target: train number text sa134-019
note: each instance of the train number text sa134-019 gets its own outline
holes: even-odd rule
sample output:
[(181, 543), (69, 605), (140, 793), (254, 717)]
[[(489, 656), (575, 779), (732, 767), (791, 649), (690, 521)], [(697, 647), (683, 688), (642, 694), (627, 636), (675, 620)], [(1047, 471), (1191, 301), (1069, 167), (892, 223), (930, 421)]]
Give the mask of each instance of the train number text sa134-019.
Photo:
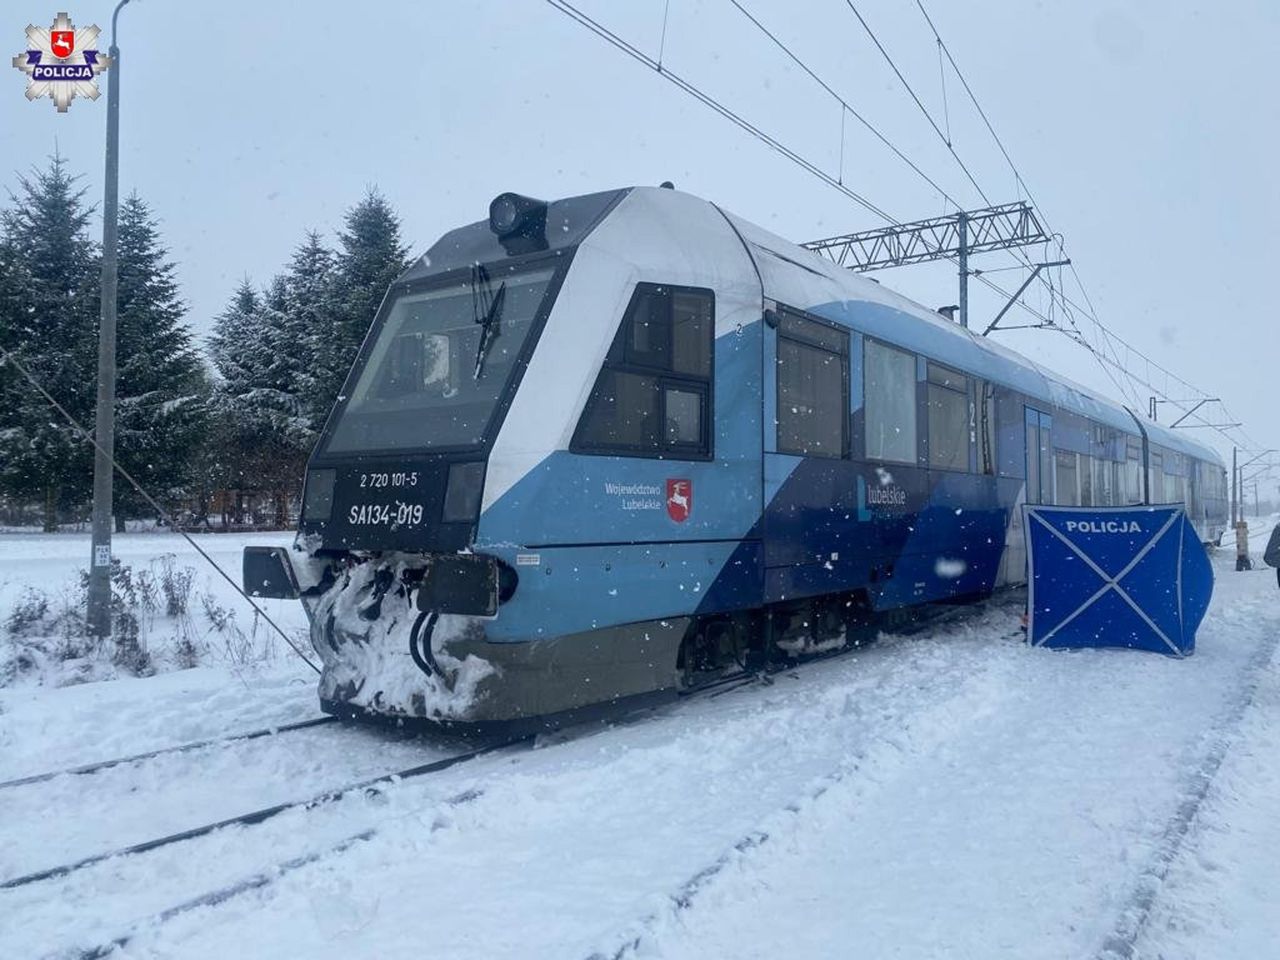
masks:
[(398, 500), (393, 503), (352, 505), (349, 509), (348, 524), (355, 526), (382, 526), (391, 527), (414, 526), (422, 523), (424, 512), (423, 504), (410, 504)]

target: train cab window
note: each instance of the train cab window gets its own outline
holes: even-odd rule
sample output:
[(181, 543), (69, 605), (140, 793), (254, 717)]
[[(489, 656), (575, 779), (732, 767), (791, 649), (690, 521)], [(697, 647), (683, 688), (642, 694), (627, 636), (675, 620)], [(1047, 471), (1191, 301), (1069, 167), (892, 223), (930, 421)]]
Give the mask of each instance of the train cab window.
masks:
[(703, 410), (703, 395), (697, 391), (668, 386), (664, 391), (665, 427), (667, 444), (672, 446), (698, 444), (701, 437)]
[(916, 360), (914, 355), (866, 338), (864, 358), (864, 379), (865, 385), (864, 412), (867, 458), (915, 464), (917, 460)]
[(711, 454), (711, 415), (714, 325), (714, 294), (708, 290), (642, 283), (637, 286), (576, 429), (570, 448), (572, 452), (707, 460)]
[(968, 471), (972, 435), (968, 393), (968, 378), (954, 370), (929, 361), (927, 390), (928, 422), (928, 461), (931, 468)]
[(848, 374), (849, 332), (783, 310), (779, 312), (777, 350), (777, 452), (803, 456), (842, 457), (846, 455), (848, 443), (849, 378)]

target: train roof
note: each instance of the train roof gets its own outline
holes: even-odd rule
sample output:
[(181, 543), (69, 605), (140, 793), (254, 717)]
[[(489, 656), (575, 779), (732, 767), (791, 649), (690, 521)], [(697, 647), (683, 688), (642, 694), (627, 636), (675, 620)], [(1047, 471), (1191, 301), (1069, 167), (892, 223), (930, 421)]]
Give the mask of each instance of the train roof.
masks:
[[(672, 189), (639, 186), (553, 200), (547, 206), (547, 235), (550, 249), (577, 245), (603, 221), (618, 214), (660, 217), (671, 231), (705, 229), (706, 219), (692, 216), (689, 204), (709, 204), (719, 212), (744, 243), (761, 276), (766, 296), (914, 351), (1116, 429), (1132, 433), (1137, 425), (1127, 408), (1043, 366), (1004, 345), (978, 335), (917, 302), (694, 195)], [(448, 232), (401, 275), (400, 280), (410, 280), (507, 256), (484, 220)], [(1166, 448), (1222, 465), (1218, 452), (1182, 432), (1171, 430), (1137, 414), (1152, 441)]]

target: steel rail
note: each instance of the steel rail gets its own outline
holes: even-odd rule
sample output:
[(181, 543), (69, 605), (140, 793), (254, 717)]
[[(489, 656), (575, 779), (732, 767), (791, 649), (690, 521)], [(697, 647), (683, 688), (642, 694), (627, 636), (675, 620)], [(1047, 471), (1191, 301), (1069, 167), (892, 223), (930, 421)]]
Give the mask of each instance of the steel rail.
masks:
[(142, 761), (165, 755), (187, 752), (219, 745), (256, 739), (327, 724), (335, 721), (337, 717), (323, 716), (299, 722), (263, 728), (220, 738), (212, 738), (155, 750), (124, 757), (95, 762), (62, 770), (30, 775), (0, 782), (0, 790), (37, 783), (63, 776), (77, 776), (93, 774), (113, 767)]
[(306, 799), (284, 802), (103, 853), (92, 855), (73, 862), (20, 875), (0, 882), (0, 889), (11, 889), (51, 879), (60, 878), (107, 860), (136, 855), (210, 834), (225, 827), (258, 825), (290, 810), (310, 810), (333, 803), (348, 796), (380, 785), (393, 783), (439, 772), (459, 764), (532, 739), (526, 736), (482, 747), (474, 750), (385, 774), (326, 791)]

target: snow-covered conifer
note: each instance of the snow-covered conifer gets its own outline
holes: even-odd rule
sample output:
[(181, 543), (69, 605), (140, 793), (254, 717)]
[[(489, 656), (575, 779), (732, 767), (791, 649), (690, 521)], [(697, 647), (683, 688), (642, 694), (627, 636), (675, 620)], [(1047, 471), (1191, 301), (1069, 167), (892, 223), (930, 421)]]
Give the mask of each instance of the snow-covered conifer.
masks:
[[(163, 501), (185, 498), (192, 478), (190, 469), (194, 452), (202, 442), (206, 415), (201, 365), (184, 319), (186, 308), (179, 296), (174, 264), (168, 260), (155, 219), (146, 203), (135, 194), (125, 200), (120, 209), (119, 238), (116, 416), (115, 456), (151, 495)], [(131, 486), (118, 480), (114, 488), (117, 526), (128, 516), (152, 513)]]
[[(0, 300), (0, 340), (79, 423), (91, 426), (96, 384), (96, 335), (99, 306), (99, 259), (87, 230), (92, 210), (62, 157), (55, 155), (46, 167), (19, 179), (19, 193), (10, 195), (11, 206), (0, 214), (0, 234), (3, 238), (4, 295)], [(0, 488), (16, 500), (42, 503), (46, 530), (56, 529), (60, 509), (85, 502), (92, 452), (77, 432), (13, 369), (0, 378)]]
[(323, 342), (324, 349), (319, 359), (320, 372), (317, 383), (316, 405), (327, 408), (335, 400), (389, 285), (407, 266), (408, 253), (400, 234), (400, 221), (386, 199), (375, 189), (370, 189), (362, 200), (345, 213), (343, 229), (339, 233), (340, 248), (336, 260), (336, 281), (330, 336)]

